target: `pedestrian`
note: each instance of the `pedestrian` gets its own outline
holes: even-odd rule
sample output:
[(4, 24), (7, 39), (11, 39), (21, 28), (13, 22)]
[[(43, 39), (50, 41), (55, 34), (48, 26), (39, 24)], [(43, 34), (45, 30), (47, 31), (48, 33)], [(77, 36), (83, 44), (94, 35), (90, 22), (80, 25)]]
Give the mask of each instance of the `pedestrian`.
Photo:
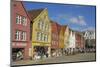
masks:
[(20, 51), (18, 51), (17, 55), (17, 59), (20, 60), (24, 59), (23, 58), (23, 53)]

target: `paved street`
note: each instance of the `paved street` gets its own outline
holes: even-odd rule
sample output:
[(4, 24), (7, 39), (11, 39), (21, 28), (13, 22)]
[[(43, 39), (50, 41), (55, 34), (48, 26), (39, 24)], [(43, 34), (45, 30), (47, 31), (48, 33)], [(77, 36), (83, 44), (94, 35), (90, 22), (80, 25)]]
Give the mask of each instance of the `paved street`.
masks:
[(38, 64), (51, 63), (56, 63), (65, 62), (69, 62), (82, 61), (94, 61), (95, 59), (95, 53), (82, 53), (80, 54), (72, 55), (66, 56), (56, 57), (50, 58), (39, 60), (34, 60), (36, 61), (32, 60), (26, 60), (22, 61), (24, 60), (20, 61), (14, 62), (11, 64), (16, 65), (21, 65), (34, 64)]

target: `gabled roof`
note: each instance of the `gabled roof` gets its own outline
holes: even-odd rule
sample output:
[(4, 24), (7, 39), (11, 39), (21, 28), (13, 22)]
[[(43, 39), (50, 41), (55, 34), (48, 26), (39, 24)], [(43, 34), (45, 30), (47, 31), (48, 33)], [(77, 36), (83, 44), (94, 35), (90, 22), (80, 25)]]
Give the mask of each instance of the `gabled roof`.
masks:
[(37, 9), (29, 10), (28, 13), (31, 19), (32, 20), (36, 18), (44, 9), (42, 7), (41, 9)]
[(50, 21), (51, 23), (55, 23), (57, 27), (58, 31), (58, 32), (60, 35), (61, 25), (55, 21), (51, 20)]
[(23, 1), (11, 0), (13, 4), (14, 3), (16, 4), (14, 5), (15, 7), (17, 3), (20, 3), (27, 16), (29, 18), (30, 20), (30, 18), (24, 6)]
[(26, 13), (29, 19), (31, 20), (29, 15), (24, 6), (23, 1), (18, 1), (21, 2), (22, 5), (24, 10), (25, 10)]
[(63, 25), (61, 27), (62, 34), (64, 34), (67, 26)]

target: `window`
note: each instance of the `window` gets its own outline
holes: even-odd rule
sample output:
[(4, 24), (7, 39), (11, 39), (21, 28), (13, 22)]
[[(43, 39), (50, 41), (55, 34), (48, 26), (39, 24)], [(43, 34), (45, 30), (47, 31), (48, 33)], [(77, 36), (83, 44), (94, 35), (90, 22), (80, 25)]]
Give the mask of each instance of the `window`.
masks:
[(22, 40), (25, 41), (26, 41), (26, 32), (22, 32)]
[(27, 18), (23, 16), (17, 14), (16, 17), (16, 23), (19, 24), (23, 24), (25, 27), (27, 24)]
[(44, 39), (45, 35), (43, 33), (42, 35), (42, 41), (44, 41)]
[(16, 17), (16, 24), (21, 24), (21, 16), (17, 14)]
[(37, 32), (37, 40), (41, 40), (41, 33), (39, 32)]
[(16, 15), (16, 24), (19, 24), (19, 17), (20, 19), (19, 15)]
[(15, 34), (15, 39), (18, 40), (26, 41), (26, 32), (20, 31), (17, 30)]
[(39, 20), (38, 27), (39, 29), (43, 29), (43, 25), (44, 25), (42, 20)]
[(15, 38), (16, 40), (20, 40), (20, 34), (21, 32), (17, 30), (15, 34)]
[(41, 33), (40, 41), (41, 40), (42, 42), (43, 38), (43, 33)]
[(48, 41), (48, 37), (47, 34), (45, 34), (44, 39), (44, 41)]
[(27, 24), (27, 18), (26, 17), (22, 17), (22, 23), (25, 27)]
[(44, 41), (46, 41), (46, 35), (44, 35)]
[(25, 17), (22, 17), (22, 23), (24, 26), (25, 21)]
[(37, 32), (37, 40), (39, 40), (39, 32)]
[(48, 41), (48, 35), (44, 36), (46, 37), (46, 41)]
[(21, 23), (22, 19), (21, 21), (22, 17), (20, 16), (19, 20), (19, 24), (21, 24)]
[(27, 18), (25, 18), (25, 23), (24, 23), (26, 27), (27, 23)]

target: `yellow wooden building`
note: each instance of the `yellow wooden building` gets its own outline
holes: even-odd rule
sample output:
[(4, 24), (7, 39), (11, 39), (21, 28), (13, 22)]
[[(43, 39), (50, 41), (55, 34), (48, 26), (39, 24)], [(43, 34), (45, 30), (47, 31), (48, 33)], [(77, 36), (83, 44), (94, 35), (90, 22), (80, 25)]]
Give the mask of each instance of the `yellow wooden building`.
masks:
[(64, 43), (64, 38), (66, 37), (64, 37), (66, 26), (61, 26), (60, 28), (59, 41), (59, 49), (60, 55), (62, 55), (64, 51), (63, 51), (65, 46)]
[(46, 8), (44, 9), (37, 9), (28, 11), (30, 17), (32, 22), (31, 23), (31, 29), (32, 35), (31, 33), (32, 37), (32, 54), (33, 56), (32, 57), (33, 59), (36, 53), (41, 56), (42, 55), (44, 57), (48, 55), (49, 58), (51, 54), (50, 55), (51, 51), (51, 46), (50, 48), (51, 44), (51, 24), (49, 20), (48, 13), (47, 9)]

